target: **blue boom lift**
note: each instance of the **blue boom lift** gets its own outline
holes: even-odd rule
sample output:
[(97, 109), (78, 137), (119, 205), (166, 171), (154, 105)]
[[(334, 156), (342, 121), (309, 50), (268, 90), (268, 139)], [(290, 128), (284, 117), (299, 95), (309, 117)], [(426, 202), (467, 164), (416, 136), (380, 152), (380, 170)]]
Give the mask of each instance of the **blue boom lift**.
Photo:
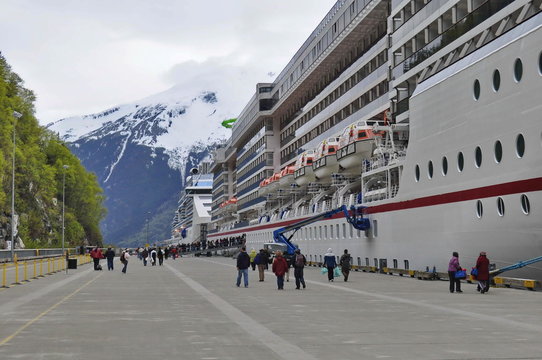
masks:
[[(348, 208), (344, 205), (336, 209), (325, 212), (273, 231), (273, 238), (276, 243), (285, 244), (287, 248), (287, 254), (292, 256), (297, 248), (297, 246), (290, 241), (291, 239), (297, 231), (305, 226), (309, 225), (322, 219), (327, 219), (339, 213), (343, 213), (348, 223), (358, 230), (368, 230), (370, 227), (370, 223), (369, 219), (363, 217), (363, 211), (364, 207), (360, 206), (356, 207), (352, 205), (349, 212)], [(288, 237), (284, 234), (291, 232), (291, 233)]]

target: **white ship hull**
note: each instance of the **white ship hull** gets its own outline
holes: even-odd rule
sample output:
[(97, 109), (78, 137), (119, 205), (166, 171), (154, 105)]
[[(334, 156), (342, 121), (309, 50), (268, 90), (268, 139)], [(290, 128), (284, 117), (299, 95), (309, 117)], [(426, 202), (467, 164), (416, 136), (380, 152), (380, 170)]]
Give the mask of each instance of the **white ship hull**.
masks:
[[(486, 250), (490, 262), (500, 267), (542, 255), (542, 120), (540, 95), (542, 91), (542, 16), (538, 15), (522, 25), (531, 28), (513, 30), (420, 84), (410, 100), (410, 140), (401, 178), (401, 185), (395, 198), (368, 203), (366, 211), (372, 227), (365, 235), (351, 228), (344, 218), (322, 220), (299, 230), (292, 239), (312, 261), (320, 261), (330, 246), (338, 256), (347, 248), (352, 255), (356, 265), (378, 266), (381, 258), (387, 260), (387, 266), (423, 270), (427, 267), (446, 273), (448, 261), (453, 251), (458, 251), (461, 265), (468, 269), (473, 266), (479, 253)], [(248, 247), (260, 248), (266, 242), (273, 241), (273, 230), (315, 214), (307, 214), (281, 221), (212, 234), (211, 239), (246, 233)], [(542, 264), (537, 264), (510, 272), (507, 276), (526, 277), (542, 280)], [(521, 59), (523, 72), (520, 81), (514, 79), (515, 59)], [(492, 80), (495, 69), (500, 71), (501, 79), (498, 91), (493, 90)], [(480, 97), (475, 101), (474, 88), (475, 79), (480, 82)], [(463, 169), (458, 171), (460, 152), (463, 157)], [(499, 141), (503, 151), (496, 150)]]

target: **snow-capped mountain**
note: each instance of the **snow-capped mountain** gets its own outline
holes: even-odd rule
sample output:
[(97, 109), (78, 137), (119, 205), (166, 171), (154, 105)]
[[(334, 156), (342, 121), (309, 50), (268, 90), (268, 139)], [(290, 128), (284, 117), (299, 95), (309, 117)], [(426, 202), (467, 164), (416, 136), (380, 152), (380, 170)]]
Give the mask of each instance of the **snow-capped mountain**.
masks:
[[(151, 243), (169, 237), (169, 224), (174, 212), (180, 191), (184, 189), (184, 181), (190, 169), (209, 156), (212, 149), (227, 138), (229, 131), (221, 126), (221, 121), (232, 117), (232, 113), (226, 110), (220, 101), (220, 94), (213, 91), (204, 91), (192, 96), (183, 95), (183, 89), (173, 88), (167, 91), (133, 103), (114, 107), (96, 114), (66, 118), (47, 125), (50, 130), (57, 132), (79, 158), (87, 169), (95, 173), (105, 192), (108, 214), (102, 225), (105, 243), (127, 243), (136, 233), (147, 232), (145, 224), (148, 218), (151, 225), (148, 231), (148, 238)], [(157, 221), (155, 217), (167, 217), (167, 222)]]

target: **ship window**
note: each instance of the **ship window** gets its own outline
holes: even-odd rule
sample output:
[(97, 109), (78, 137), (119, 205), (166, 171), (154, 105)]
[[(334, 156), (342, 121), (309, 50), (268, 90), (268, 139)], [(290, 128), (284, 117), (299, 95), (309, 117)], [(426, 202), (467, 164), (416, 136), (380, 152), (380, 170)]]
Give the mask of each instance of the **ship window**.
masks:
[(542, 75), (542, 51), (539, 55), (538, 63), (539, 69), (539, 74)]
[(524, 138), (522, 134), (519, 134), (516, 139), (516, 148), (517, 156), (520, 158), (522, 158), (524, 154), (525, 148), (525, 142)]
[(482, 200), (478, 200), (476, 206), (477, 217), (480, 218), (482, 218), (483, 214), (483, 205), (481, 201)]
[(350, 232), (349, 237), (352, 238), (353, 238), (353, 226), (349, 226)]
[(376, 237), (378, 236), (378, 225), (377, 220), (373, 220), (373, 236)]
[(478, 169), (481, 166), (482, 162), (482, 152), (480, 147), (478, 145), (475, 150), (475, 164)]
[(366, 266), (369, 266), (370, 264), (369, 262), (369, 258), (367, 257), (366, 256), (365, 261)]
[(404, 260), (404, 266), (405, 270), (408, 270), (409, 268), (409, 262), (408, 260)]
[(372, 259), (374, 260), (374, 267), (377, 268), (378, 268), (378, 259), (376, 258)]
[(398, 267), (398, 261), (397, 259), (393, 259), (393, 266), (396, 270)]
[(324, 225), (324, 238), (327, 239), (328, 237), (328, 229), (327, 225)]
[(442, 160), (442, 174), (445, 176), (447, 174), (448, 168), (448, 162), (446, 157), (443, 157)]
[(428, 176), (430, 180), (433, 176), (433, 165), (432, 161), (429, 161), (428, 164)]
[(496, 93), (499, 90), (501, 82), (500, 73), (498, 69), (496, 69), (493, 74), (493, 88)]
[(416, 182), (418, 182), (420, 178), (420, 170), (419, 165), (416, 165), (415, 170), (415, 178)]
[(357, 265), (360, 266), (361, 266), (361, 258), (359, 257), (357, 257)]
[(340, 237), (339, 224), (336, 224), (336, 236), (338, 240)]
[(463, 171), (464, 165), (464, 157), (462, 152), (459, 152), (458, 155), (457, 159), (458, 167), (458, 171), (461, 172)]
[(520, 82), (522, 78), (523, 71), (523, 67), (521, 59), (517, 58), (515, 61), (514, 66), (514, 78), (516, 82)]
[(528, 215), (530, 212), (530, 203), (528, 198), (527, 195), (523, 194), (521, 196), (521, 204), (522, 210), (525, 215)]
[(497, 208), (499, 216), (504, 216), (505, 210), (504, 200), (500, 197), (498, 197), (497, 200)]
[[(330, 225), (330, 238), (333, 238), (334, 236), (334, 229), (333, 225)], [(327, 234), (326, 232), (326, 236), (327, 238)]]
[(500, 163), (502, 159), (502, 145), (500, 141), (498, 139), (495, 143), (494, 147), (495, 155), (495, 159), (496, 163)]
[(476, 79), (474, 83), (473, 89), (474, 93), (474, 98), (475, 100), (479, 100), (480, 96), (481, 89), (480, 88), (480, 83), (478, 79)]
[(345, 240), (347, 236), (346, 233), (346, 224), (342, 224), (343, 232), (343, 237)]

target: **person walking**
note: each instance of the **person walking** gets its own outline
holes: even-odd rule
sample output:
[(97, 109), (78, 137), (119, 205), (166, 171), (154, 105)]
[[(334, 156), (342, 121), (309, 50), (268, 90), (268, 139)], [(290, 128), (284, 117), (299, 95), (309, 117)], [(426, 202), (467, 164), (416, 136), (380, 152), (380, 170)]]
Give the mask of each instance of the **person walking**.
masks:
[(237, 287), (240, 287), (241, 282), (241, 278), (243, 275), (244, 280), (244, 284), (245, 288), (248, 287), (248, 269), (250, 266), (250, 258), (246, 251), (246, 247), (242, 247), (239, 254), (237, 258), (237, 266), (238, 274), (236, 283)]
[(329, 282), (333, 282), (334, 278), (334, 270), (337, 265), (335, 256), (331, 248), (329, 248), (327, 253), (324, 256), (324, 265), (327, 269), (328, 279)]
[(115, 252), (113, 251), (111, 247), (109, 247), (107, 251), (105, 253), (105, 257), (107, 260), (108, 271), (112, 271), (114, 270), (114, 266), (113, 261), (115, 256)]
[(152, 264), (152, 266), (156, 266), (157, 254), (156, 249), (152, 248), (150, 255), (151, 259), (150, 260)]
[(459, 263), (458, 256), (458, 252), (453, 252), (452, 258), (450, 259), (449, 263), (448, 272), (450, 284), (449, 285), (449, 289), (450, 293), (454, 293), (454, 288), (457, 293), (462, 293), (460, 279), (456, 279), (455, 275), (457, 270), (461, 270), (461, 267)]
[(157, 254), (159, 263), (159, 266), (162, 266), (163, 264), (164, 257), (164, 253), (162, 249), (161, 250), (161, 246), (160, 248), (159, 246)]
[(489, 291), (489, 261), (486, 252), (482, 251), (479, 256), (476, 263), (476, 269), (479, 271), (476, 277), (478, 281), (477, 291), (478, 291), (482, 294)]
[(305, 256), (301, 253), (300, 249), (296, 249), (295, 252), (294, 260), (293, 264), (294, 270), (294, 274), (296, 285), (296, 289), (300, 289), (300, 285), (302, 285), (305, 290), (306, 286), (304, 279), (304, 268), (306, 264), (306, 260)]
[(149, 253), (147, 248), (144, 248), (142, 252), (141, 251), (141, 255), (143, 262), (144, 266), (147, 266), (147, 264)]
[(257, 255), (256, 249), (252, 248), (250, 254), (249, 254), (251, 266), (253, 271), (255, 271), (256, 264), (255, 262), (255, 258)]
[(272, 266), (272, 270), (274, 274), (275, 274), (277, 278), (277, 282), (278, 290), (283, 290), (284, 288), (284, 276), (288, 268), (288, 265), (286, 260), (283, 256), (281, 251), (277, 251)]
[(122, 273), (126, 274), (128, 262), (129, 257), (130, 257), (128, 249), (126, 249), (121, 253), (120, 260), (123, 265)]
[(344, 277), (344, 281), (347, 282), (348, 280), (349, 273), (351, 268), (351, 256), (348, 252), (348, 249), (345, 249), (343, 254), (340, 259), (340, 264), (342, 272)]
[(257, 265), (258, 269), (259, 281), (262, 282), (264, 281), (264, 273), (268, 260), (265, 253), (264, 249), (260, 249), (258, 254), (257, 254), (255, 258), (255, 262)]
[(92, 251), (91, 249), (90, 255), (93, 260), (94, 264), (94, 270), (101, 270), (101, 267), (99, 263), (102, 258), (104, 257), (100, 249), (99, 249), (97, 245)]

